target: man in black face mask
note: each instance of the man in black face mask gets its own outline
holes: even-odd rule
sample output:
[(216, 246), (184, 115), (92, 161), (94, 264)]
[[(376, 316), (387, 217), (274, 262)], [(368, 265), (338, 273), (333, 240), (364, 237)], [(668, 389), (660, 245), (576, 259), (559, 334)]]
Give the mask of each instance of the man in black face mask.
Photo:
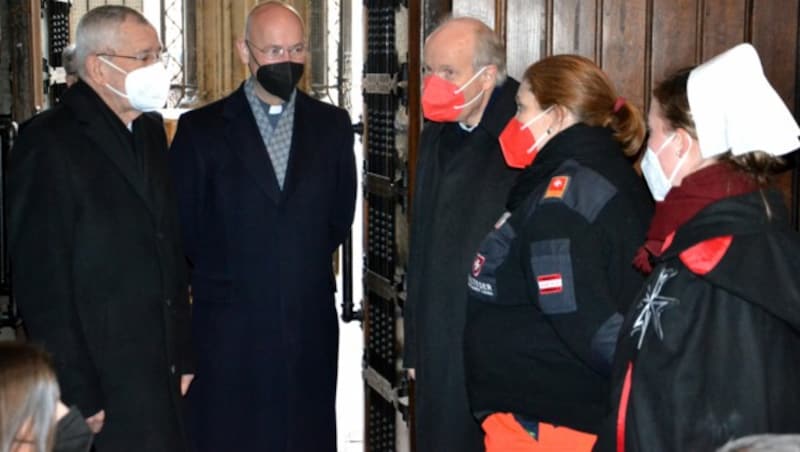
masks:
[(249, 13), (244, 38), (237, 43), (238, 54), (252, 75), (229, 97), (181, 116), (170, 154), (171, 167), (178, 196), (186, 253), (192, 267), (193, 323), (197, 361), (196, 377), (188, 394), (195, 446), (198, 451), (336, 451), (335, 402), (338, 338), (331, 255), (347, 235), (353, 219), (356, 187), (352, 126), (347, 112), (313, 99), (296, 89), (307, 53), (302, 19), (292, 7), (275, 1), (259, 4)]

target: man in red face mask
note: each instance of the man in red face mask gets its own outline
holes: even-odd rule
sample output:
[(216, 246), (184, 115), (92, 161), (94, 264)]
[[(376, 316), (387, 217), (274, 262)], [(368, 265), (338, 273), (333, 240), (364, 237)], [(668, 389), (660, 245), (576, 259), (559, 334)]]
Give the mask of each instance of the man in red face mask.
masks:
[(426, 123), (422, 135), (416, 175), (411, 228), (410, 260), (408, 270), (408, 296), (404, 311), (405, 336), (404, 365), (416, 382), (416, 445), (418, 451), (483, 451), (483, 433), (469, 411), (464, 380), (462, 342), (466, 310), (465, 281), (480, 241), (503, 211), (508, 191), (517, 173), (505, 163), (497, 138), (516, 112), (515, 96), (519, 83), (506, 76), (505, 51), (499, 37), (484, 23), (472, 18), (451, 18), (432, 32), (425, 42), (422, 105)]

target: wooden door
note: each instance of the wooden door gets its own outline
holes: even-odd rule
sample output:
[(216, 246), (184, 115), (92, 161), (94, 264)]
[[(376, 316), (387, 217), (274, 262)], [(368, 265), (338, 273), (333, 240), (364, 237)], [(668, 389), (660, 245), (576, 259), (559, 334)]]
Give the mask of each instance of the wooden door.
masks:
[[(800, 12), (800, 0), (452, 0), (452, 14), (475, 16), (494, 26), (505, 38), (510, 76), (519, 78), (527, 66), (545, 56), (563, 53), (578, 53), (595, 61), (609, 74), (621, 95), (646, 111), (653, 86), (666, 75), (677, 69), (698, 64), (740, 42), (751, 42), (760, 54), (766, 75), (795, 115), (798, 110), (798, 16)], [(794, 221), (797, 226), (797, 204), (795, 171), (783, 173), (778, 183), (791, 201)]]

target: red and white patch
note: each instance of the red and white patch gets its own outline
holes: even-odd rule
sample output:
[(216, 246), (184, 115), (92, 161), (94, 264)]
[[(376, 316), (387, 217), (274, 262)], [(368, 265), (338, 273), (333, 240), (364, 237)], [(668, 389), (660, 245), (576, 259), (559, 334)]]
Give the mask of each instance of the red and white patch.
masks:
[(475, 278), (479, 276), (483, 266), (485, 262), (485, 257), (480, 254), (477, 254), (475, 259), (472, 265), (472, 274)]
[(537, 277), (537, 281), (540, 291), (540, 295), (546, 295), (560, 293), (563, 291), (563, 282), (562, 275), (559, 273), (555, 274), (551, 274), (539, 276)]
[(569, 182), (569, 176), (557, 176), (552, 178), (549, 184), (545, 193), (544, 198), (563, 198)]

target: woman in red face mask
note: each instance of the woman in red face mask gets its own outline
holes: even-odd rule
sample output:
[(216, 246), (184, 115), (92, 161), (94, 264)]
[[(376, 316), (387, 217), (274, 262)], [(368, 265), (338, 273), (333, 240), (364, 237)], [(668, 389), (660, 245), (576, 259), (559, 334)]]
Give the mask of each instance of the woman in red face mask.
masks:
[(646, 187), (625, 156), (637, 153), (645, 135), (643, 117), (636, 108), (618, 97), (606, 75), (588, 59), (573, 55), (558, 55), (541, 60), (527, 69), (517, 95), (518, 113), (499, 137), (507, 165), (524, 169), (509, 196), (507, 210), (481, 244), (468, 277), (469, 303), (465, 339), (466, 376), (471, 407), (484, 428), (486, 451), (589, 451), (600, 423), (606, 414), (609, 373), (622, 312), (644, 280), (631, 264), (637, 248), (643, 238), (652, 213), (652, 202)]

